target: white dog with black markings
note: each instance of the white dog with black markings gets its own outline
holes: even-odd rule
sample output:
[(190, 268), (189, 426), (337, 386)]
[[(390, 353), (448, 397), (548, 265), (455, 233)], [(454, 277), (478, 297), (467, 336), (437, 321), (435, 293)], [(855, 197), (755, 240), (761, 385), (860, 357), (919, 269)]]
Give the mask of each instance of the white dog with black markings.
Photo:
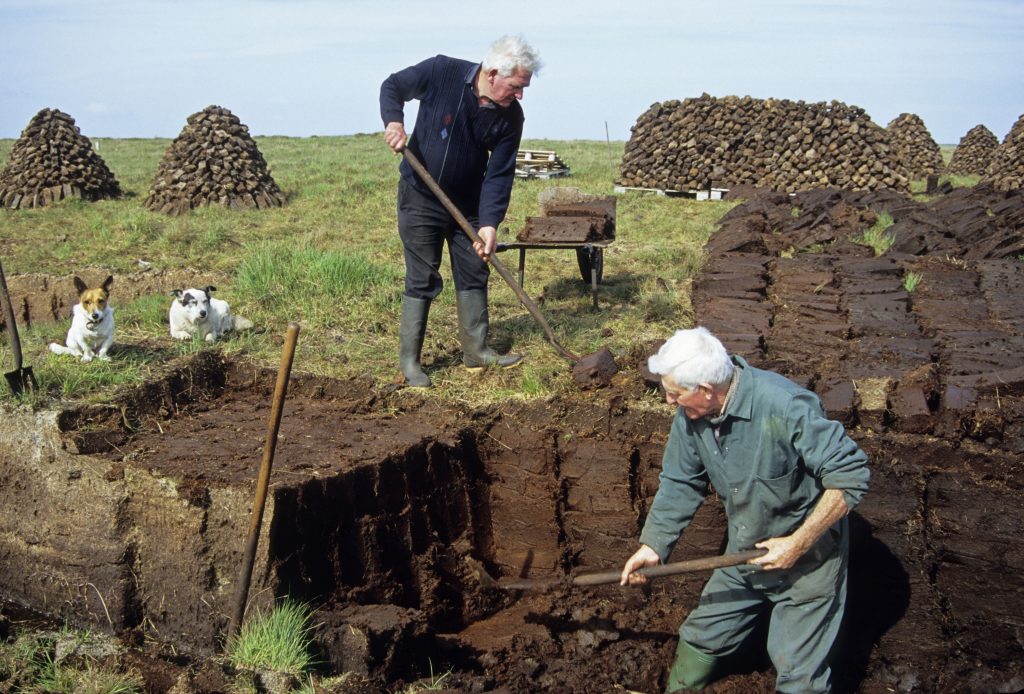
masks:
[(203, 288), (175, 289), (170, 293), (175, 297), (171, 304), (169, 312), (170, 333), (172, 337), (181, 340), (190, 340), (196, 335), (208, 342), (213, 342), (234, 330), (243, 330), (253, 327), (252, 322), (244, 318), (233, 316), (226, 301), (213, 297), (212, 293), (217, 289), (213, 285)]
[(113, 280), (113, 276), (108, 276), (100, 287), (90, 288), (79, 277), (75, 276), (73, 282), (79, 296), (79, 301), (73, 308), (71, 325), (67, 335), (65, 345), (50, 343), (49, 348), (52, 353), (79, 357), (82, 362), (90, 362), (95, 358), (106, 361), (110, 360), (108, 352), (114, 340), (115, 328), (113, 310), (109, 305), (109, 295)]

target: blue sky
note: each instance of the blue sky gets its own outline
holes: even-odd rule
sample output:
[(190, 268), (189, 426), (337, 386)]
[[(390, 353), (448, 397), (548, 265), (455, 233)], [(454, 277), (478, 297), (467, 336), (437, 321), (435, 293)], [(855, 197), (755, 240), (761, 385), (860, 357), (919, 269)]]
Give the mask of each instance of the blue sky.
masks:
[(501, 33), (521, 34), (538, 49), (545, 65), (525, 94), (526, 138), (626, 140), (637, 117), (655, 102), (710, 94), (841, 102), (862, 107), (881, 127), (903, 112), (919, 114), (938, 143), (955, 144), (973, 125), (984, 124), (1001, 140), (1024, 111), (1024, 0), (690, 0), (559, 0), (479, 3), (418, 0), (0, 0), (0, 137), (16, 137), (40, 108), (57, 108), (72, 115), (85, 135), (96, 137), (176, 137), (189, 115), (213, 103), (230, 109), (257, 135), (339, 135), (382, 131), (377, 104), (379, 83), (390, 73), (438, 52), (478, 61)]

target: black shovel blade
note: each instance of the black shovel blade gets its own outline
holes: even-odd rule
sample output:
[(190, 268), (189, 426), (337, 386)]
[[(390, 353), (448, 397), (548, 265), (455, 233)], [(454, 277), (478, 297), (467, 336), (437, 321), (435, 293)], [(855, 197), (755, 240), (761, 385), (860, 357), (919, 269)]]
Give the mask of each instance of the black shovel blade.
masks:
[(10, 388), (16, 394), (20, 394), (26, 391), (33, 392), (37, 389), (37, 384), (31, 367), (26, 367), (17, 371), (9, 372), (4, 374)]

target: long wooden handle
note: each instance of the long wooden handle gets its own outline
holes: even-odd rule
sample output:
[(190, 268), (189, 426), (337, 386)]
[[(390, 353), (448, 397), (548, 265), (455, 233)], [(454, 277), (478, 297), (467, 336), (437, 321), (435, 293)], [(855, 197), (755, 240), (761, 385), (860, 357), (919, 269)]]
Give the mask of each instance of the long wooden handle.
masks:
[(272, 402), (272, 409), (268, 426), (246, 545), (243, 556), (243, 564), (239, 574), (238, 584), (233, 612), (227, 635), (229, 641), (236, 633), (241, 625), (244, 615), (268, 488), (288, 381), (292, 365), (299, 331), (298, 323), (289, 323)]
[[(641, 568), (635, 572), (650, 578), (661, 577), (685, 573), (710, 570), (747, 563), (752, 559), (762, 556), (767, 553), (767, 549), (756, 549), (736, 553), (677, 562)], [(572, 586), (590, 586), (617, 583), (621, 580), (621, 571), (603, 572), (573, 576), (569, 582)], [(544, 588), (566, 582), (558, 579), (550, 580), (529, 580), (505, 583), (499, 582), (499, 588), (526, 590)]]
[[(561, 356), (574, 363), (579, 361), (580, 357), (572, 353), (559, 343), (539, 308), (525, 292), (505, 266), (495, 255), (491, 254), (487, 260), (509, 285), (524, 306), (541, 327), (550, 342)], [(405, 159), (452, 216), (474, 244), (481, 241), (473, 226), (443, 191), (423, 165), (409, 149), (405, 148), (403, 152)]]
[(3, 308), (7, 328), (9, 332), (11, 345), (14, 356), (15, 364), (15, 372), (20, 376), (23, 363), (23, 357), (21, 345), (14, 314), (4, 272), (0, 263), (0, 292), (2, 292)]
[[(755, 549), (736, 553), (670, 563), (641, 568), (635, 572), (650, 578), (661, 577), (691, 572), (712, 570), (746, 563), (750, 560), (765, 555), (767, 549)], [(584, 586), (617, 583), (621, 580), (621, 571), (578, 575), (572, 579), (572, 584)]]

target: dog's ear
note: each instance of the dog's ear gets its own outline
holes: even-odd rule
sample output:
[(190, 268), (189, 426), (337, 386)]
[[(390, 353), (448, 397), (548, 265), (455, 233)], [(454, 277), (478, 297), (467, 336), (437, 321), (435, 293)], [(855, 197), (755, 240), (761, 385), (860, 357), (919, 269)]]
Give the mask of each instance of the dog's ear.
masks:
[(179, 289), (172, 289), (169, 294), (175, 297), (180, 301), (182, 297), (183, 290)]
[(109, 294), (111, 287), (113, 283), (113, 278), (110, 274), (104, 281), (101, 286), (104, 291)]
[(205, 293), (206, 291), (207, 295), (209, 295), (217, 289), (215, 286), (209, 285), (204, 288)]
[(82, 279), (77, 276), (73, 276), (73, 283), (78, 294), (80, 295), (85, 292), (88, 288), (86, 284)]

